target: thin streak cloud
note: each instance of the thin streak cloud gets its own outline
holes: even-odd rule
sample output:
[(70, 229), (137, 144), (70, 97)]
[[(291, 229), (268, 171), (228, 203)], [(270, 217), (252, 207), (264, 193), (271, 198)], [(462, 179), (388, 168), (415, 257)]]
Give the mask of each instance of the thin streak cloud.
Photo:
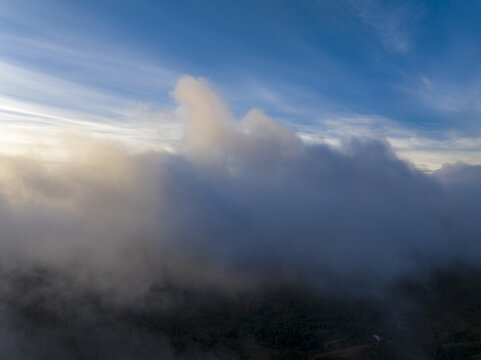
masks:
[(349, 4), (364, 24), (376, 32), (382, 44), (392, 51), (399, 53), (405, 53), (410, 51), (415, 33), (413, 24), (421, 18), (423, 12), (421, 3), (415, 5), (402, 2), (384, 3), (386, 2), (375, 0), (348, 1)]

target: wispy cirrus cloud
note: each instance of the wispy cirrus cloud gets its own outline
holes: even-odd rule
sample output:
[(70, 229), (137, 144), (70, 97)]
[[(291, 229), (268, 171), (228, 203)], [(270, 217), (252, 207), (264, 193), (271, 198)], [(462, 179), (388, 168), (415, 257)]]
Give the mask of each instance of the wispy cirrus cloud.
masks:
[(422, 14), (422, 9), (421, 5), (413, 5), (402, 2), (400, 3), (392, 2), (386, 3), (376, 0), (348, 0), (348, 3), (354, 12), (365, 25), (375, 31), (379, 39), (386, 48), (398, 53), (405, 53), (411, 50), (413, 38), (412, 25)]
[(416, 84), (405, 89), (416, 98), (421, 100), (424, 104), (434, 110), (449, 113), (456, 113), (470, 111), (474, 111), (481, 114), (481, 82), (475, 80), (468, 83), (457, 83), (452, 81), (440, 79), (434, 79), (427, 76), (421, 76), (416, 79)]
[(0, 123), (2, 127), (0, 149), (3, 152), (13, 153), (43, 149), (50, 157), (55, 148), (55, 140), (60, 133), (73, 132), (80, 132), (117, 139), (140, 148), (160, 146), (167, 147), (180, 137), (179, 130), (180, 125), (175, 114), (171, 114), (168, 107), (158, 108), (158, 104), (140, 102), (125, 95), (114, 94), (91, 87), (9, 63), (0, 60)]

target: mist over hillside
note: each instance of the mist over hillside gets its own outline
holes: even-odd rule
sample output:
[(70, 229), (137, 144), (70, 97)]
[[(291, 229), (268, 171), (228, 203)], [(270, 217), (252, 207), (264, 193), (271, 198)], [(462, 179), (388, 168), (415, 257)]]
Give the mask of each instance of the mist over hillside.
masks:
[(292, 283), (261, 288), (236, 294), (204, 289), (183, 288), (173, 284), (157, 283), (134, 302), (117, 303), (109, 294), (94, 291), (58, 269), (44, 267), (2, 274), (0, 340), (0, 352), (9, 359), (21, 360), (42, 359), (289, 359), (476, 359), (481, 351), (480, 339), (481, 307), (479, 303), (481, 272), (473, 268), (458, 267), (429, 274), (424, 280), (405, 278), (385, 289), (383, 298), (354, 296), (350, 293), (328, 293), (316, 291), (309, 285)]
[[(386, 340), (391, 330), (403, 350), (407, 341), (392, 316), (398, 311), (395, 287), (411, 282), (419, 292), (411, 293), (408, 287), (399, 292), (416, 314), (419, 306), (434, 306), (428, 292), (444, 290), (432, 279), (446, 271), (464, 265), (476, 275), (481, 254), (481, 167), (460, 164), (448, 165), (432, 173), (425, 173), (397, 156), (383, 139), (349, 138), (339, 147), (303, 143), (295, 132), (255, 109), (236, 120), (227, 106), (209, 87), (205, 80), (183, 77), (172, 94), (179, 106), (176, 114), (188, 122), (184, 139), (173, 152), (134, 152), (123, 145), (94, 138), (66, 135), (59, 163), (44, 163), (34, 155), (19, 157), (3, 155), (0, 159), (0, 265), (1, 277), (0, 346), (10, 359), (181, 358), (269, 358), (273, 356), (311, 357), (330, 349), (327, 342), (345, 338), (343, 345), (364, 346), (368, 354), (389, 354), (397, 347), (371, 340), (377, 330)], [(417, 358), (431, 358), (429, 350), (414, 341)], [(464, 277), (458, 274), (446, 284), (456, 289)], [(422, 333), (411, 321), (405, 331), (412, 336)], [(438, 346), (438, 338), (426, 340), (429, 346)]]

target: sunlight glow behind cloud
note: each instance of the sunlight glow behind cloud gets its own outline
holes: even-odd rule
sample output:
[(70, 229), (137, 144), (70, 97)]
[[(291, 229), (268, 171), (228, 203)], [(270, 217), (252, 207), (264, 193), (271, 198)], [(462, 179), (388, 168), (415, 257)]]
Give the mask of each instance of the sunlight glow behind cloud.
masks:
[[(1, 63), (0, 70), (0, 78), (6, 80), (0, 88), (3, 93), (12, 93), (13, 96), (0, 95), (0, 109), (2, 129), (0, 136), (0, 153), (33, 153), (42, 154), (45, 159), (62, 158), (62, 151), (59, 147), (56, 139), (64, 133), (83, 133), (118, 140), (138, 150), (153, 149), (164, 149), (175, 150), (177, 144), (182, 137), (185, 119), (184, 109), (176, 107), (172, 100), (161, 109), (153, 109), (149, 105), (138, 102), (130, 102), (125, 98), (99, 94), (97, 90), (79, 87), (74, 84)], [(468, 164), (481, 164), (481, 138), (469, 138), (447, 133), (444, 140), (432, 139), (426, 134), (408, 128), (390, 119), (373, 115), (345, 114), (325, 114), (316, 122), (304, 125), (294, 123), (290, 124), (304, 141), (337, 145), (352, 137), (363, 137), (387, 140), (400, 156), (427, 170), (434, 170), (439, 168), (445, 163), (462, 161)], [(37, 98), (20, 97), (22, 86), (27, 86), (32, 80), (35, 85), (35, 93), (41, 93)], [(41, 98), (47, 95), (50, 100), (66, 96), (69, 101), (60, 106), (53, 103), (49, 105)], [(226, 118), (234, 118), (226, 104), (219, 104)], [(194, 132), (201, 133), (208, 123), (202, 123)], [(202, 118), (210, 118), (207, 113)]]
[[(202, 74), (216, 85), (233, 117), (240, 119), (253, 108), (259, 108), (295, 130), (304, 141), (337, 144), (352, 136), (384, 139), (391, 144), (398, 155), (429, 171), (439, 168), (446, 162), (481, 163), (480, 105), (475, 63), (460, 64), (459, 59), (477, 58), (470, 37), (466, 35), (464, 44), (452, 43), (448, 33), (435, 32), (461, 56), (453, 58), (442, 53), (446, 47), (437, 48), (430, 29), (437, 29), (437, 23), (426, 28), (432, 9), (416, 1), (387, 3), (377, 0), (355, 2), (349, 1), (304, 4), (290, 10), (281, 3), (276, 4), (276, 19), (266, 28), (265, 12), (271, 13), (271, 7), (262, 5), (236, 9), (253, 15), (248, 28), (257, 28), (256, 36), (237, 32), (245, 27), (242, 18), (212, 18), (221, 31), (213, 33), (200, 15), (194, 19), (169, 7), (158, 13), (154, 27), (147, 26), (152, 39), (140, 27), (127, 2), (119, 7), (119, 15), (95, 12), (96, 6), (85, 4), (76, 6), (46, 1), (42, 6), (29, 0), (1, 5), (0, 60), (0, 152), (16, 153), (34, 151), (51, 155), (58, 150), (54, 139), (59, 133), (80, 131), (119, 140), (137, 149), (175, 148), (183, 132), (183, 119), (169, 93), (184, 73)], [(174, 28), (177, 22), (184, 24), (197, 24), (166, 38), (163, 31), (155, 32), (156, 26)], [(439, 7), (438, 16), (453, 23), (452, 28), (457, 31), (459, 24), (450, 14), (459, 9)], [(195, 10), (207, 14), (215, 10), (210, 5)], [(138, 6), (138, 16), (145, 16), (146, 7)], [(432, 44), (432, 54), (421, 45), (427, 43)], [(434, 60), (439, 65), (424, 67), (416, 64), (432, 64)], [(329, 36), (334, 33), (340, 36), (335, 42)], [(291, 30), (288, 34), (282, 28), (288, 25)], [(303, 11), (316, 15), (310, 19)], [(455, 70), (450, 77), (447, 68)]]

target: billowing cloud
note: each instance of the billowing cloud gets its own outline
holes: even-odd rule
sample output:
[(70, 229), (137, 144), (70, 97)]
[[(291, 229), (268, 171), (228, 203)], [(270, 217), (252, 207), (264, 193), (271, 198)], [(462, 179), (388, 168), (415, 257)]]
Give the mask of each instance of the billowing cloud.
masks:
[(479, 211), (479, 168), (462, 165), (443, 169), (430, 176), (398, 159), (387, 143), (374, 140), (353, 139), (334, 149), (326, 145), (306, 145), (292, 130), (277, 123), (259, 110), (253, 110), (237, 122), (225, 103), (212, 91), (204, 80), (185, 77), (180, 80), (173, 94), (188, 124), (185, 137), (176, 152), (132, 153), (117, 143), (74, 137), (64, 139), (64, 161), (52, 164), (39, 161), (34, 156), (21, 158), (5, 156), (0, 159), (2, 251), (2, 266), (5, 271), (38, 263), (61, 268), (91, 281), (93, 286), (131, 296), (141, 294), (155, 281), (176, 281), (188, 286), (210, 286), (239, 290), (266, 281), (308, 281), (319, 287), (345, 283), (382, 284), (398, 276), (459, 259), (476, 261), (481, 254), (477, 238), (480, 230), (475, 214)]
[[(0, 159), (0, 349), (15, 359), (33, 359), (39, 355), (65, 357), (78, 352), (91, 359), (119, 353), (119, 358), (151, 358), (163, 353), (166, 358), (178, 358), (166, 341), (160, 341), (163, 332), (150, 332), (138, 324), (143, 316), (160, 315), (185, 299), (178, 291), (230, 295), (284, 285), (298, 285), (329, 292), (346, 291), (356, 295), (382, 294), (386, 286), (405, 276), (421, 277), (431, 271), (459, 263), (477, 265), (481, 256), (479, 212), (481, 204), (480, 168), (463, 164), (447, 165), (434, 173), (425, 173), (397, 157), (387, 142), (371, 138), (353, 138), (335, 146), (305, 143), (293, 130), (280, 124), (259, 110), (251, 110), (241, 119), (235, 119), (228, 106), (210, 88), (205, 80), (186, 77), (181, 79), (172, 95), (178, 103), (177, 116), (187, 124), (184, 137), (174, 151), (134, 152), (126, 145), (96, 138), (66, 135), (58, 139), (58, 151), (63, 155), (52, 163), (33, 153), (28, 156), (3, 155)], [(127, 339), (133, 343), (112, 346), (115, 339)], [(199, 353), (193, 348), (195, 358), (215, 355)], [(77, 342), (81, 348), (71, 348), (72, 341)]]

